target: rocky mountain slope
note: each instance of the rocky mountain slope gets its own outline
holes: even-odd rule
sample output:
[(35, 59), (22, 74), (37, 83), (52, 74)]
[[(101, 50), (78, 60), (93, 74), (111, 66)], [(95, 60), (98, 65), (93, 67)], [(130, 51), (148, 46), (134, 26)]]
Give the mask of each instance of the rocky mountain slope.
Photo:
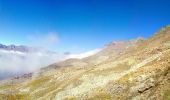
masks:
[(69, 59), (65, 61), (58, 63), (53, 64), (34, 73), (26, 74), (22, 76), (11, 79), (0, 81), (0, 99), (5, 100), (170, 100), (170, 26), (161, 29), (149, 39), (145, 40), (141, 38), (134, 40), (123, 42), (114, 42), (104, 47), (105, 48), (96, 54), (86, 58), (80, 59)]

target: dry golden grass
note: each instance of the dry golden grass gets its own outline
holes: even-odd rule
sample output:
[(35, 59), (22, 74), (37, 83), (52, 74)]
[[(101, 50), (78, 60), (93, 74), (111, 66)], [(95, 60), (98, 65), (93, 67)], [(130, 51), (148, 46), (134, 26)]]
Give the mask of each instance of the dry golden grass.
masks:
[[(169, 96), (170, 92), (164, 88), (170, 88), (170, 86), (165, 84), (169, 82), (167, 78), (168, 78), (168, 74), (170, 69), (170, 41), (170, 36), (166, 29), (162, 29), (158, 34), (143, 42), (137, 45), (125, 49), (123, 53), (117, 55), (113, 50), (108, 50), (108, 48), (106, 52), (101, 52), (98, 54), (83, 60), (74, 60), (74, 64), (70, 65), (72, 62), (72, 60), (66, 62), (67, 67), (62, 68), (58, 68), (51, 70), (45, 71), (39, 76), (30, 80), (17, 84), (10, 84), (0, 85), (0, 99), (5, 100), (5, 99), (14, 100), (18, 99), (21, 100), (36, 100), (40, 99), (47, 100), (45, 99), (70, 100), (84, 99), (87, 100), (107, 100), (120, 99), (118, 100), (134, 99), (134, 97), (138, 97), (142, 98), (147, 99), (154, 96), (158, 99), (169, 100)], [(10, 89), (15, 90), (10, 94)], [(89, 66), (87, 63), (90, 59)], [(85, 65), (83, 61), (87, 61)], [(160, 92), (161, 95), (156, 95)], [(64, 66), (65, 64), (63, 61), (62, 63)], [(167, 34), (159, 34), (161, 33), (165, 33)], [(103, 61), (97, 61), (101, 59)], [(26, 90), (25, 92), (20, 90)], [(164, 94), (162, 97), (162, 92)], [(78, 64), (82, 64), (79, 66)], [(75, 62), (78, 61), (79, 63)], [(97, 58), (100, 57), (100, 59)]]

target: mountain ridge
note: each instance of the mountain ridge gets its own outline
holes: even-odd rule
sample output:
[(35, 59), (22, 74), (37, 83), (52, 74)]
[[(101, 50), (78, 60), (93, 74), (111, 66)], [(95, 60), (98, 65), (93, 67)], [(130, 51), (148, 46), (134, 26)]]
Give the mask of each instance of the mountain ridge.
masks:
[(32, 47), (30, 47), (22, 45), (15, 45), (13, 44), (9, 45), (5, 45), (0, 43), (0, 50), (4, 50), (13, 51), (26, 52), (36, 52), (40, 50), (40, 49)]

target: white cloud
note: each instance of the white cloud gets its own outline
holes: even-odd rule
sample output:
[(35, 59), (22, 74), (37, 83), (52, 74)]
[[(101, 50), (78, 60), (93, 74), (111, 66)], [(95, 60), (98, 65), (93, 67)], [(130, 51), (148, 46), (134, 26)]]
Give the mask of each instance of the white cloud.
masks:
[(36, 33), (29, 36), (28, 35), (28, 39), (29, 45), (37, 47), (41, 47), (44, 48), (49, 49), (49, 48), (54, 46), (57, 45), (58, 41), (59, 43), (59, 38), (57, 33), (55, 32), (50, 32), (46, 34), (38, 34)]
[(72, 58), (76, 58), (81, 59), (95, 54), (101, 50), (102, 49), (96, 49), (84, 53), (78, 54), (73, 54), (67, 55), (56, 53), (51, 53), (43, 51), (38, 52), (34, 52), (26, 53), (15, 51), (10, 51), (0, 50), (0, 72), (29, 72), (34, 71), (38, 69), (46, 66), (50, 64), (54, 63), (67, 59)]
[(100, 51), (102, 50), (100, 49), (97, 49), (93, 50), (86, 52), (78, 54), (71, 54), (66, 58), (76, 58), (81, 59), (86, 57), (91, 56), (99, 52)]
[[(7, 73), (9, 77), (10, 76), (9, 72), (12, 75), (17, 75), (17, 74), (31, 72), (37, 70), (41, 68), (57, 62), (67, 59), (72, 58), (76, 58), (81, 59), (95, 54), (101, 50), (102, 49), (96, 49), (84, 53), (78, 54), (73, 54), (67, 55), (51, 52), (47, 52), (46, 50), (42, 50), (34, 52), (26, 52), (10, 51), (0, 50), (0, 78), (5, 77), (4, 73), (8, 72)], [(31, 46), (40, 47), (44, 48), (48, 50), (51, 47), (55, 47), (59, 41), (59, 38), (56, 32), (50, 32), (47, 34), (43, 34), (45, 35), (39, 34), (33, 34), (29, 36), (29, 45)], [(4, 75), (2, 77), (2, 74)]]
[[(65, 59), (65, 55), (56, 53), (51, 53), (43, 51), (37, 52), (26, 53), (13, 51), (8, 51), (0, 50), (0, 73), (3, 73), (8, 72), (8, 75), (10, 72), (12, 76), (14, 72), (15, 73), (19, 73), (18, 74), (22, 73), (26, 73), (30, 72), (35, 71), (41, 68), (49, 65), (54, 63)], [(3, 75), (4, 77), (6, 76), (4, 75)]]
[(35, 71), (43, 67), (45, 67), (51, 64), (67, 59), (72, 58), (76, 58), (81, 59), (95, 54), (99, 52), (102, 49), (96, 49), (84, 53), (78, 54), (74, 54), (66, 55), (57, 53), (53, 53), (44, 51), (23, 53), (24, 52), (12, 51), (0, 50), (0, 79), (3, 78), (15, 75), (20, 75), (22, 73), (26, 73), (30, 72)]

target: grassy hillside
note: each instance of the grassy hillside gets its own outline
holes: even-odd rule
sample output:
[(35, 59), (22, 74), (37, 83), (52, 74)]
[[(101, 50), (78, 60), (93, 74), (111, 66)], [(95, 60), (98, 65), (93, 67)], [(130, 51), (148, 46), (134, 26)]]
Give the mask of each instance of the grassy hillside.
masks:
[(118, 43), (106, 46), (102, 51), (95, 55), (82, 59), (71, 60), (58, 63), (49, 66), (45, 68), (40, 70), (39, 72), (33, 73), (31, 77), (27, 78), (17, 78), (6, 80), (0, 82), (0, 99), (5, 100), (129, 100), (170, 100), (170, 26), (166, 26), (168, 27), (163, 28), (153, 36), (149, 39), (145, 40), (138, 39), (136, 40)]

